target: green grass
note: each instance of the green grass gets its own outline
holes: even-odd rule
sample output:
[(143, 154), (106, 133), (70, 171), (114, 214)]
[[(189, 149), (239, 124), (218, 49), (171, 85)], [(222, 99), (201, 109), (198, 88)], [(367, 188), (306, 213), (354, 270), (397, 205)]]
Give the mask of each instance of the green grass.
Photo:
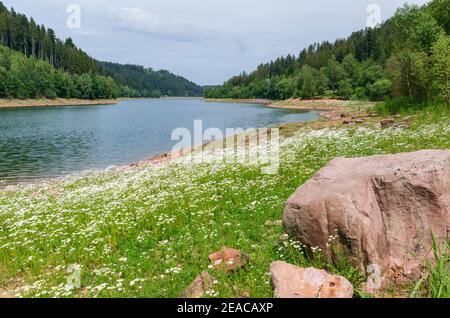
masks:
[(449, 242), (447, 241), (442, 244), (441, 248), (433, 237), (433, 244), (435, 260), (434, 264), (428, 264), (429, 270), (428, 287), (429, 297), (436, 298), (450, 298), (450, 263)]
[(416, 115), (424, 117), (426, 116), (430, 120), (436, 120), (443, 116), (448, 116), (450, 112), (450, 105), (440, 103), (420, 102), (412, 100), (407, 97), (398, 97), (390, 99), (383, 102), (379, 102), (374, 106), (374, 110), (380, 114), (385, 116), (394, 115), (401, 115), (405, 116)]
[(450, 252), (449, 254), (450, 244), (448, 241), (444, 241), (440, 247), (433, 235), (433, 244), (434, 258), (433, 262), (427, 262), (428, 271), (425, 276), (420, 279), (416, 284), (410, 295), (411, 298), (425, 297), (434, 298), (450, 298)]
[[(307, 257), (299, 243), (285, 238), (281, 225), (266, 226), (267, 221), (281, 219), (286, 198), (330, 160), (338, 156), (352, 157), (402, 152), (428, 148), (450, 149), (450, 121), (448, 115), (411, 124), (410, 128), (391, 128), (387, 129), (357, 128), (324, 129), (316, 131), (301, 130), (293, 136), (283, 140), (281, 147), (281, 166), (277, 175), (263, 175), (258, 164), (233, 164), (229, 163), (185, 165), (181, 159), (158, 167), (144, 166), (131, 169), (91, 173), (27, 186), (23, 185), (0, 190), (0, 290), (17, 296), (48, 297), (179, 297), (184, 288), (201, 272), (209, 269), (208, 255), (224, 246), (239, 248), (251, 257), (248, 267), (229, 275), (212, 273), (218, 281), (213, 291), (213, 297), (271, 297), (273, 293), (268, 272), (270, 263), (281, 259), (297, 265), (322, 267), (349, 278), (358, 289), (364, 277), (344, 261), (332, 266), (325, 263), (318, 257)], [(81, 269), (81, 289), (66, 288), (68, 265), (77, 264)]]

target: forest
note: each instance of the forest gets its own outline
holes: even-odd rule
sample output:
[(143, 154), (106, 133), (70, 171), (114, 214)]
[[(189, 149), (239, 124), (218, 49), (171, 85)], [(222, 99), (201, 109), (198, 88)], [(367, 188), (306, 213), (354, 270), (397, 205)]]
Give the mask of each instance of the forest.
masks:
[(450, 0), (434, 0), (423, 6), (406, 5), (396, 11), (394, 16), (379, 26), (355, 32), (345, 39), (338, 39), (334, 43), (326, 42), (313, 44), (296, 56), (288, 55), (258, 66), (256, 70), (248, 74), (244, 72), (232, 78), (219, 87), (206, 89), (205, 96), (209, 98), (260, 98), (278, 100), (293, 98), (315, 98), (330, 97), (357, 100), (382, 100), (387, 98), (400, 96), (417, 101), (437, 101), (450, 103), (450, 85), (449, 81), (450, 65)]
[(103, 99), (108, 99), (115, 98), (121, 95), (121, 89), (112, 78), (99, 75), (92, 72), (79, 74), (71, 74), (61, 69), (56, 69), (49, 63), (43, 60), (31, 57), (27, 57), (23, 54), (12, 50), (0, 44), (0, 98), (17, 98), (21, 99), (46, 97), (47, 98), (56, 98)]
[(136, 97), (142, 96), (149, 97), (172, 96), (203, 96), (203, 90), (200, 86), (180, 76), (175, 75), (165, 70), (156, 71), (152, 69), (137, 65), (126, 64), (126, 65), (108, 62), (100, 62), (101, 69), (103, 74), (111, 77), (119, 83), (122, 87), (121, 96)]
[(201, 87), (186, 79), (164, 70), (156, 71), (150, 68), (134, 65), (124, 65), (97, 61), (75, 45), (71, 38), (64, 40), (58, 39), (52, 29), (36, 23), (34, 19), (16, 12), (12, 7), (9, 11), (0, 1), (0, 98), (34, 98), (41, 97), (84, 98), (88, 99), (126, 97), (192, 96), (200, 96), (204, 93)]

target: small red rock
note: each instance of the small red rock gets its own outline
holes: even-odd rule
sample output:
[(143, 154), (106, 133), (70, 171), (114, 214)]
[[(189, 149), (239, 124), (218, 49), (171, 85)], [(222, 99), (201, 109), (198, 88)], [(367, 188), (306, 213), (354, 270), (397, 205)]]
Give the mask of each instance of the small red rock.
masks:
[(206, 292), (207, 291), (213, 289), (215, 279), (207, 272), (203, 272), (198, 276), (197, 276), (193, 282), (183, 291), (183, 298), (199, 298), (203, 297)]
[(249, 259), (248, 255), (236, 249), (224, 247), (223, 246), (222, 250), (209, 255), (209, 259), (211, 260), (213, 268), (216, 269), (222, 269), (227, 272), (231, 272), (245, 266)]
[(391, 119), (385, 119), (380, 122), (381, 126), (382, 127), (384, 128), (393, 126), (396, 122), (395, 123), (395, 119), (389, 118)]

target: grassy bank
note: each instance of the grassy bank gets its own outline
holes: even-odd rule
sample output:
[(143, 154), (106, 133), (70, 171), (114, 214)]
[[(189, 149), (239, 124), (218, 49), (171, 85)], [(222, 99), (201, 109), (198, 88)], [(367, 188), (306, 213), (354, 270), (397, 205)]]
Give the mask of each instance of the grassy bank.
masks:
[[(0, 190), (0, 295), (11, 297), (29, 296), (42, 297), (179, 297), (184, 288), (202, 271), (209, 269), (208, 255), (224, 246), (239, 248), (250, 255), (250, 262), (246, 268), (227, 276), (219, 273), (212, 273), (217, 281), (210, 297), (272, 297), (272, 291), (268, 271), (271, 261), (282, 260), (304, 266), (312, 265), (328, 269), (349, 278), (358, 290), (365, 277), (344, 262), (339, 266), (330, 267), (317, 259), (309, 259), (303, 254), (299, 244), (284, 237), (280, 220), (286, 200), (290, 194), (330, 160), (338, 156), (350, 157), (411, 151), (431, 148), (450, 149), (450, 111), (444, 116), (434, 117), (424, 110), (420, 115), (413, 118), (409, 128), (392, 127), (385, 129), (366, 127), (325, 128), (320, 130), (299, 127), (282, 141), (280, 171), (275, 175), (264, 175), (257, 164), (183, 164), (183, 157), (159, 166), (144, 165), (123, 170), (99, 172), (31, 185), (24, 185)], [(73, 267), (81, 270), (81, 288), (67, 288), (66, 283)]]
[(39, 99), (0, 99), (0, 108), (13, 108), (22, 107), (57, 106), (76, 106), (99, 105), (117, 104), (120, 101), (117, 99), (100, 99), (96, 100), (78, 99), (70, 99), (60, 98), (50, 99), (43, 98)]

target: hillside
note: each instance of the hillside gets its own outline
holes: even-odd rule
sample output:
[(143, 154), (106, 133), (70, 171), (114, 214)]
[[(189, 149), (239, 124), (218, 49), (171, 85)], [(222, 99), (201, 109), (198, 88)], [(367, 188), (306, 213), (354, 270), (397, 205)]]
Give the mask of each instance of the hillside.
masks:
[[(71, 38), (64, 40), (58, 39), (54, 31), (50, 28), (37, 24), (33, 18), (29, 18), (25, 15), (16, 12), (12, 7), (9, 11), (0, 1), (0, 44), (31, 59), (22, 61), (42, 66), (43, 64), (31, 60), (40, 60), (52, 67), (51, 73), (63, 74), (73, 76), (83, 76), (83, 79), (109, 77), (115, 81), (115, 96), (136, 97), (183, 96), (200, 96), (203, 91), (201, 87), (181, 77), (164, 70), (158, 71), (135, 65), (123, 65), (97, 61), (81, 49), (77, 47)], [(51, 88), (49, 92), (37, 91), (25, 84), (24, 92), (20, 91), (14, 92), (10, 89), (3, 93), (0, 97), (26, 98), (41, 97), (62, 97), (66, 96), (78, 98), (95, 98), (96, 94), (89, 92), (80, 94), (76, 93), (66, 93), (53, 92)], [(23, 67), (20, 75), (24, 80), (32, 76), (28, 74)], [(9, 72), (9, 68), (4, 65), (0, 72)], [(2, 55), (6, 51), (2, 49)]]
[(415, 101), (436, 100), (450, 103), (450, 88), (449, 83), (450, 63), (449, 32), (450, 26), (450, 0), (434, 0), (422, 7), (406, 5), (398, 10), (394, 16), (376, 28), (368, 28), (354, 33), (345, 39), (338, 39), (334, 43), (326, 42), (313, 44), (296, 56), (289, 55), (261, 65), (254, 71), (249, 74), (243, 73), (232, 78), (219, 87), (206, 90), (205, 96), (209, 98), (256, 98), (275, 99), (335, 97), (333, 98), (382, 100), (388, 97), (406, 96)]
[(182, 96), (201, 96), (204, 90), (196, 84), (180, 76), (175, 75), (165, 70), (156, 71), (152, 69), (137, 65), (112, 63), (108, 62), (98, 62), (100, 66), (102, 74), (109, 76), (116, 80), (120, 85), (125, 86), (121, 95), (131, 97), (137, 97)]
[(34, 57), (46, 61), (54, 67), (63, 69), (72, 74), (81, 74), (90, 72), (97, 73), (99, 68), (95, 60), (82, 50), (76, 47), (71, 38), (64, 41), (57, 38), (55, 32), (50, 28), (37, 24), (33, 18), (29, 18), (23, 14), (16, 13), (14, 9), (8, 10), (0, 1), (0, 43), (13, 50), (20, 52), (29, 57)]
[[(131, 168), (114, 169), (43, 182), (33, 185), (0, 189), (0, 219), (4, 235), (0, 235), (0, 269), (0, 293), (11, 297), (178, 297), (200, 272), (209, 270), (210, 262), (207, 256), (225, 246), (236, 247), (249, 254), (251, 262), (244, 270), (230, 274), (213, 273), (218, 282), (209, 297), (273, 297), (268, 268), (273, 261), (281, 260), (303, 267), (318, 267), (346, 277), (354, 284), (356, 296), (363, 296), (364, 273), (343, 261), (335, 265), (323, 262), (319, 253), (309, 258), (298, 239), (286, 237), (280, 218), (289, 196), (328, 162), (337, 157), (354, 157), (378, 154), (409, 152), (421, 149), (449, 149), (449, 109), (433, 116), (425, 113), (412, 119), (410, 127), (375, 128), (371, 124), (358, 128), (341, 126), (315, 130), (310, 128), (320, 123), (305, 125), (292, 124), (282, 131), (291, 130), (292, 135), (283, 139), (280, 149), (280, 171), (275, 175), (262, 173), (260, 162), (235, 163), (234, 152), (225, 151), (226, 160), (220, 163), (193, 163), (188, 156), (157, 166), (146, 164)], [(410, 285), (398, 285), (386, 291), (386, 297), (417, 295), (424, 297), (438, 297), (425, 286), (439, 286), (436, 273)], [(80, 268), (81, 285), (76, 288), (67, 288), (67, 268)], [(441, 295), (448, 297), (447, 289), (444, 284)], [(441, 277), (443, 282), (449, 274), (442, 272)]]
[(99, 75), (91, 72), (80, 74), (71, 74), (61, 69), (57, 69), (49, 63), (43, 60), (32, 57), (28, 57), (21, 53), (10, 49), (0, 44), (0, 98), (17, 98), (21, 99), (34, 98), (57, 98), (100, 99), (109, 99), (119, 97), (121, 90), (112, 78)]

